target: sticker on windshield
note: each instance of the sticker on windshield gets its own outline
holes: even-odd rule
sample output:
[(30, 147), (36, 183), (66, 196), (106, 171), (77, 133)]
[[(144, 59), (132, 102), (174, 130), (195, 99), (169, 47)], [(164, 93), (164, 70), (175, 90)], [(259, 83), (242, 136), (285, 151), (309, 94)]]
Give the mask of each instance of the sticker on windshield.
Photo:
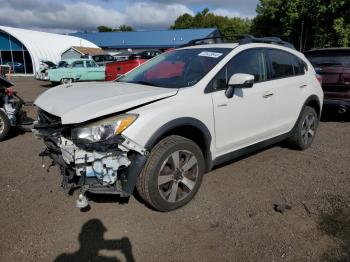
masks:
[(199, 52), (198, 56), (206, 57), (217, 58), (223, 55), (223, 53), (212, 52), (206, 51), (204, 51), (200, 53)]

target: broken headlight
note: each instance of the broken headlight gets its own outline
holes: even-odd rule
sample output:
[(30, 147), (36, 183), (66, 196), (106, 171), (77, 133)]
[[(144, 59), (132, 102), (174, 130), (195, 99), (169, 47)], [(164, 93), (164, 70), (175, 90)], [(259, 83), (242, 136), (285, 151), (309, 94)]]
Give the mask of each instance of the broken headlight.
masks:
[(124, 114), (118, 116), (105, 119), (92, 123), (80, 128), (76, 128), (72, 130), (72, 136), (73, 140), (82, 142), (91, 143), (105, 141), (111, 138), (120, 134), (127, 128), (137, 119), (137, 115), (131, 114)]

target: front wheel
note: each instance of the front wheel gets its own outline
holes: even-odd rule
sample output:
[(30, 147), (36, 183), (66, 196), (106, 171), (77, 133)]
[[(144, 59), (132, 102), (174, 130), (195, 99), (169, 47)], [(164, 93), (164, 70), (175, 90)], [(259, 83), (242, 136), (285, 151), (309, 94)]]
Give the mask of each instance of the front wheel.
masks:
[(71, 84), (73, 81), (73, 79), (69, 78), (63, 78), (65, 79), (61, 79), (61, 84)]
[(0, 141), (4, 140), (7, 136), (10, 131), (11, 127), (10, 121), (9, 120), (6, 114), (0, 109)]
[(204, 173), (204, 159), (202, 151), (197, 144), (190, 140), (180, 136), (172, 135), (161, 140), (151, 151), (149, 158), (138, 179), (137, 184), (137, 190), (140, 195), (146, 202), (159, 211), (170, 211), (183, 206), (191, 200), (199, 189)]
[(313, 142), (315, 136), (319, 121), (319, 119), (316, 112), (314, 108), (307, 106), (303, 109), (303, 111), (298, 121), (297, 125), (292, 136), (289, 140), (295, 147), (300, 150), (304, 150), (311, 146)]

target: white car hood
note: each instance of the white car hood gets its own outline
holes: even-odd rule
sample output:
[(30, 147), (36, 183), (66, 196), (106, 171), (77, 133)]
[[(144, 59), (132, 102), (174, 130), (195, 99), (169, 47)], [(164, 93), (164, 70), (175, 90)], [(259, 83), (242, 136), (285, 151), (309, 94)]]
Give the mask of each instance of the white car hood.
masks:
[(172, 96), (177, 94), (178, 89), (154, 87), (136, 84), (116, 82), (91, 82), (89, 83), (78, 83), (67, 85), (60, 85), (45, 92), (36, 99), (35, 105), (45, 111), (61, 118), (62, 124), (70, 124), (81, 123), (96, 118), (121, 111), (160, 99)]

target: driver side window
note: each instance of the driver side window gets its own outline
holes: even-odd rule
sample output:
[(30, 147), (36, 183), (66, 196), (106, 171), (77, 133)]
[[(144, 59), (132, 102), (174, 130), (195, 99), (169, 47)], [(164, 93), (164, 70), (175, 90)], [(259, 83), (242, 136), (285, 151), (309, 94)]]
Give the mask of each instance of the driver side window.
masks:
[(243, 51), (232, 58), (226, 65), (212, 80), (209, 85), (213, 91), (221, 90), (226, 89), (229, 79), (233, 74), (240, 73), (250, 74), (254, 76), (256, 83), (267, 80), (267, 66), (265, 56), (263, 49), (250, 49), (252, 50)]

